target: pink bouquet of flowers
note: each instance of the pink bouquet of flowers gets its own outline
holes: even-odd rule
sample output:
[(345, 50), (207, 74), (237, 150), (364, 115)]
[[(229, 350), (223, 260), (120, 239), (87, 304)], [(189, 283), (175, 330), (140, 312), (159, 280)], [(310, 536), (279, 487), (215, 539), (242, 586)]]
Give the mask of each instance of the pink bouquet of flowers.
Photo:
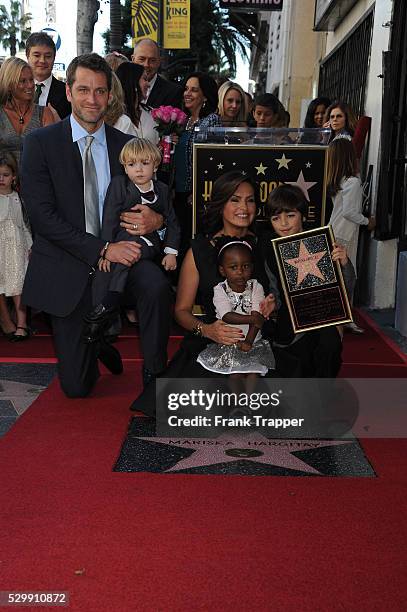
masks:
[(177, 108), (169, 106), (160, 106), (160, 107), (151, 111), (151, 116), (157, 124), (155, 128), (158, 132), (161, 139), (160, 144), (163, 152), (162, 169), (164, 170), (168, 170), (171, 164), (172, 144), (171, 135), (175, 134), (179, 136), (182, 132), (187, 122), (187, 116), (184, 112)]

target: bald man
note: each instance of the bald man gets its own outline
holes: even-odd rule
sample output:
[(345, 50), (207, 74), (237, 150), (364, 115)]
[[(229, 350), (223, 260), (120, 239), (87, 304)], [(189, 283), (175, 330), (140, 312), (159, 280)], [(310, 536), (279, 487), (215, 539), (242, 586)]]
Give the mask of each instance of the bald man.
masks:
[(152, 108), (157, 108), (162, 105), (169, 105), (181, 108), (182, 102), (182, 88), (175, 83), (168, 81), (159, 75), (158, 72), (161, 63), (160, 50), (156, 42), (148, 38), (138, 41), (135, 47), (132, 57), (132, 62), (144, 66), (144, 77), (148, 83), (145, 88), (146, 93), (143, 101)]

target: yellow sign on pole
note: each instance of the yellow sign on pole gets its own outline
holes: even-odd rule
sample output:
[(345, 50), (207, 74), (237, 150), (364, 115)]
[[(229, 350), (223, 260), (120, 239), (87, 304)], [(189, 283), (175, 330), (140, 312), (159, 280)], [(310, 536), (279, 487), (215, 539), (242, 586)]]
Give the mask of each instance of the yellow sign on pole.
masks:
[(144, 38), (149, 38), (158, 43), (159, 37), (159, 3), (163, 0), (132, 0), (131, 5), (131, 20), (133, 43), (133, 47), (140, 40)]
[(190, 49), (190, 0), (163, 0), (163, 47), (167, 49)]

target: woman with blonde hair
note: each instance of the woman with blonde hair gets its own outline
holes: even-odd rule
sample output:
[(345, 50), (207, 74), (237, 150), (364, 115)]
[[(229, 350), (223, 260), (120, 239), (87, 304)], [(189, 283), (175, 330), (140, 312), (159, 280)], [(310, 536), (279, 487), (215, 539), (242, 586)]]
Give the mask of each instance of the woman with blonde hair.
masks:
[(118, 66), (125, 62), (129, 62), (129, 59), (124, 55), (116, 51), (113, 51), (105, 56), (104, 58), (114, 73), (116, 71), (118, 67)]
[(240, 85), (231, 81), (227, 81), (219, 87), (218, 94), (218, 107), (216, 113), (207, 116), (199, 128), (222, 126), (225, 127), (243, 127), (247, 125), (247, 99), (244, 91)]
[(126, 107), (124, 101), (124, 93), (120, 81), (115, 73), (112, 71), (112, 85), (110, 94), (111, 94), (106, 115), (105, 116), (105, 123), (127, 134), (135, 136), (139, 136), (139, 132), (125, 111)]
[(16, 57), (12, 57), (5, 60), (0, 68), (0, 152), (12, 153), (19, 164), (24, 136), (38, 128), (55, 123), (55, 117), (49, 108), (40, 106), (34, 103), (34, 93), (35, 89), (33, 71), (26, 61)]

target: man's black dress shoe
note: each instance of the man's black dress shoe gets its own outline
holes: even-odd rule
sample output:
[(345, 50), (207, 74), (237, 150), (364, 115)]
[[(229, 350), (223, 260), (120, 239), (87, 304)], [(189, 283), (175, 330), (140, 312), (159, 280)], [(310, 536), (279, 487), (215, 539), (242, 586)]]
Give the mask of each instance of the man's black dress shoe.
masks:
[[(143, 385), (143, 390), (139, 396), (133, 401), (129, 408), (130, 411), (140, 411), (140, 403), (139, 401), (142, 396), (145, 400), (145, 393), (147, 388), (147, 395), (151, 399), (147, 403), (150, 405), (152, 402), (155, 406), (155, 381), (159, 373), (156, 374), (143, 367), (142, 373)], [(146, 411), (142, 410), (142, 411), (151, 416), (154, 416)]]
[(87, 344), (93, 343), (101, 339), (104, 331), (109, 328), (112, 323), (117, 316), (118, 311), (116, 307), (106, 307), (102, 304), (99, 304), (89, 313), (84, 317), (85, 326), (83, 333), (83, 341)]
[(98, 358), (102, 363), (112, 374), (117, 375), (121, 374), (123, 371), (123, 366), (121, 356), (118, 350), (112, 345), (102, 341), (98, 353)]

